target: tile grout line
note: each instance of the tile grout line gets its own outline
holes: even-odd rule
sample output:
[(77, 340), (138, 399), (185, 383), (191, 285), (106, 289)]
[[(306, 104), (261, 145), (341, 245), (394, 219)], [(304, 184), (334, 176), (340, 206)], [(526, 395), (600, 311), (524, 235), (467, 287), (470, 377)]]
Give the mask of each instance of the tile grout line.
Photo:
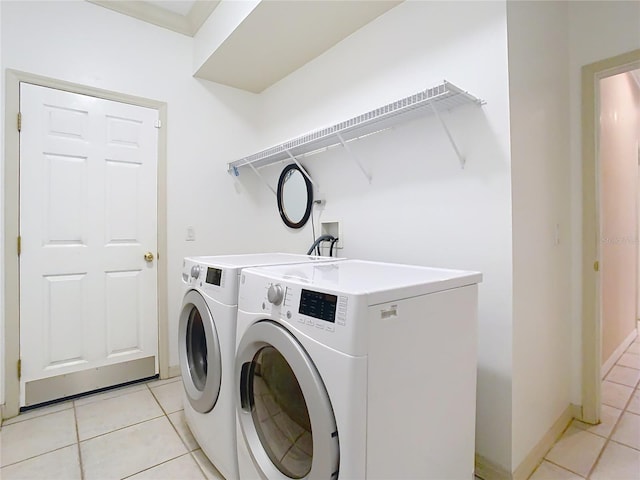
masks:
[[(160, 407), (167, 419), (169, 423), (172, 427), (180, 439), (191, 458), (195, 463), (198, 468), (202, 474), (204, 479), (208, 479), (206, 473), (203, 468), (197, 460), (193, 454), (195, 451), (191, 451), (189, 447), (183, 439), (177, 430), (177, 429), (171, 420), (158, 399), (154, 393), (152, 388), (147, 384), (150, 392)], [(184, 411), (184, 408), (181, 410)]]
[(151, 421), (161, 418), (165, 415), (163, 414), (143, 420), (132, 423), (125, 426), (116, 428), (112, 430), (81, 440), (83, 442), (90, 441), (104, 436), (119, 431)]
[[(208, 479), (209, 478), (203, 468), (195, 457), (194, 452), (198, 450), (194, 450), (194, 451), (189, 452), (189, 454), (202, 474), (204, 479)], [(205, 457), (206, 459), (206, 455), (202, 452)]]
[(157, 464), (131, 474), (121, 478), (121, 480), (124, 480), (144, 472), (148, 471), (161, 465), (163, 465), (177, 459), (190, 454), (190, 452), (186, 452), (186, 453), (171, 458), (161, 462)]
[(76, 402), (72, 401), (72, 406), (74, 414), (74, 419), (76, 435), (79, 466), (80, 468), (81, 480), (85, 480), (85, 475), (83, 462), (82, 457), (80, 441), (79, 434), (78, 420), (75, 403)]
[(76, 442), (65, 445), (64, 445), (48, 451), (19, 460), (9, 464), (3, 465), (2, 465), (1, 469), (5, 469), (3, 468), (11, 466), (30, 460), (32, 460), (41, 456), (47, 455), (51, 453), (59, 451), (74, 445)]
[[(612, 383), (614, 383), (618, 385), (622, 385), (633, 389), (634, 391), (639, 383), (636, 383), (635, 386), (633, 386), (619, 382), (615, 381), (616, 380), (611, 380), (605, 377), (602, 381), (608, 381)], [(629, 367), (623, 367), (626, 368), (631, 368)]]
[(567, 471), (577, 476), (581, 479), (585, 479), (586, 480), (586, 477), (584, 477), (580, 474), (570, 469), (569, 467), (561, 465), (549, 459), (545, 458), (543, 458), (543, 462), (547, 462), (562, 469), (563, 470)]
[[(44, 417), (69, 410), (73, 408), (73, 405), (68, 408), (66, 408), (52, 412), (45, 413), (41, 415), (34, 416), (18, 420), (12, 421), (11, 420), (20, 418), (20, 413), (18, 416), (7, 419), (10, 423), (2, 422), (2, 428), (8, 427), (14, 425), (16, 425), (28, 421)], [(36, 410), (31, 410), (34, 411)]]

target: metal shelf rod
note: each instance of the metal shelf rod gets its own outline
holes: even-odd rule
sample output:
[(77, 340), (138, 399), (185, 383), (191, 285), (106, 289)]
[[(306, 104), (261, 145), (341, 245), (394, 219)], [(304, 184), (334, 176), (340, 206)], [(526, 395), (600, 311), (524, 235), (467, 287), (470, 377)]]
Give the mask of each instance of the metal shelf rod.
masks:
[(286, 152), (289, 156), (295, 163), (308, 180), (309, 180), (316, 189), (319, 189), (319, 185), (313, 180), (306, 170), (291, 153), (289, 150), (285, 150)]
[(248, 164), (253, 171), (272, 192), (277, 198), (277, 194), (276, 192), (267, 181), (254, 166), (252, 163)]
[(431, 102), (431, 106), (436, 117), (439, 121), (445, 132), (455, 152), (459, 159), (462, 168), (464, 169), (465, 163), (465, 159), (459, 150), (447, 126), (441, 117), (436, 107)]
[(344, 140), (340, 133), (336, 133), (337, 137), (344, 148), (351, 157), (356, 163), (370, 184), (373, 181), (371, 176), (364, 167), (357, 155), (355, 154)]

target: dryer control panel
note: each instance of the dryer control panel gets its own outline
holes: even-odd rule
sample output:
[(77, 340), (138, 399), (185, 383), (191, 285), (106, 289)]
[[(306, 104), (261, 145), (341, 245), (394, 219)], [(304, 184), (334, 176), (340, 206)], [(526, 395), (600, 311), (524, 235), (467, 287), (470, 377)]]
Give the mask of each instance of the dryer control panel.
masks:
[[(246, 274), (246, 282), (242, 285), (239, 306), (240, 310), (259, 312), (269, 318), (278, 319), (292, 328), (337, 350), (353, 355), (363, 355), (366, 350), (367, 335), (363, 331), (367, 322), (357, 321), (358, 312), (366, 314), (366, 308), (357, 296), (343, 295), (334, 291), (324, 291), (309, 285), (297, 285), (287, 281), (282, 282), (265, 280)], [(282, 302), (273, 302), (275, 291), (282, 291)], [(250, 292), (254, 292), (258, 295), (254, 296)]]
[(299, 305), (298, 313), (322, 320), (332, 323), (336, 322), (337, 296), (326, 293), (318, 292), (312, 290), (302, 289)]

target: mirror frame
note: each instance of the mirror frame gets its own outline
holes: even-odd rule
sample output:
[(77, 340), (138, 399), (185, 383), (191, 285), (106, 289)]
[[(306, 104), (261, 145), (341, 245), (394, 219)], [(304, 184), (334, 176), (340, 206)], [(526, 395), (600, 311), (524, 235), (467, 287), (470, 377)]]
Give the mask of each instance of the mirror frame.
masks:
[[(280, 215), (283, 221), (288, 227), (296, 229), (301, 228), (306, 224), (310, 216), (313, 203), (313, 188), (311, 183), (304, 172), (299, 168), (297, 164), (293, 163), (286, 166), (282, 171), (279, 178), (277, 189), (277, 202)], [(291, 170), (296, 170), (300, 172), (305, 182), (307, 195), (305, 212), (302, 218), (299, 222), (295, 223), (290, 219), (286, 215), (283, 203), (283, 194), (284, 184), (289, 175)]]

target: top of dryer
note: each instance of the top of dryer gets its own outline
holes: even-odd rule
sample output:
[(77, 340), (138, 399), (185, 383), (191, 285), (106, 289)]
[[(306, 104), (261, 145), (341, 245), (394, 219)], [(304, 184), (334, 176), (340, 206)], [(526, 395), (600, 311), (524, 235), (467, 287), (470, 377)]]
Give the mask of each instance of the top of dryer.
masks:
[(295, 264), (317, 262), (331, 262), (342, 259), (336, 258), (311, 256), (298, 254), (278, 253), (260, 253), (256, 254), (246, 254), (211, 256), (199, 256), (185, 257), (183, 263), (182, 279), (188, 288), (197, 288), (208, 296), (223, 304), (230, 305), (236, 305), (238, 296), (238, 279), (241, 271), (245, 268), (272, 265)]
[(242, 268), (262, 266), (321, 261), (327, 261), (336, 260), (335, 258), (310, 256), (301, 254), (279, 253), (258, 253), (254, 254), (240, 254), (212, 256), (201, 256), (185, 257), (186, 260), (208, 266), (214, 266), (228, 268)]
[(273, 266), (251, 269), (250, 272), (266, 278), (273, 282), (281, 282), (299, 284), (340, 294), (355, 295), (367, 295), (368, 305), (373, 305), (479, 283), (482, 279), (482, 274), (478, 272), (455, 270), (408, 265), (356, 260), (345, 260), (336, 262)]

